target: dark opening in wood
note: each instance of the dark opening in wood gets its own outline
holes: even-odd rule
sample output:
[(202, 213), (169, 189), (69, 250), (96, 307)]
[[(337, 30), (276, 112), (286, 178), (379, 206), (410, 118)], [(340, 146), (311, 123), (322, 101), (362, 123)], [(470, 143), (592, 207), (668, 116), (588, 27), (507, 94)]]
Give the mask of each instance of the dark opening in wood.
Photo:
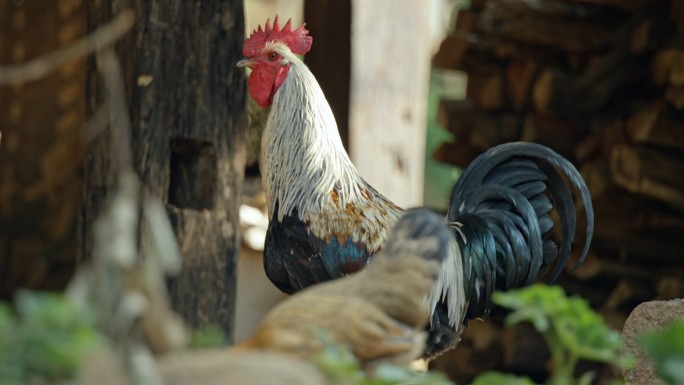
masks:
[(183, 138), (173, 138), (171, 142), (169, 203), (177, 207), (199, 210), (206, 209), (213, 209), (215, 205), (217, 184), (217, 166), (215, 150), (212, 143)]

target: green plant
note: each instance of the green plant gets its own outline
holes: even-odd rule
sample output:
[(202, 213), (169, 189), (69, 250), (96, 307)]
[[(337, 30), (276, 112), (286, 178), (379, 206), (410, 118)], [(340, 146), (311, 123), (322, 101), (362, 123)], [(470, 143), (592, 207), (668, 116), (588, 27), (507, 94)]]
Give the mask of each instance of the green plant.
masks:
[(216, 325), (209, 325), (201, 329), (193, 330), (190, 338), (189, 347), (194, 348), (205, 348), (220, 347), (230, 345), (230, 340), (228, 337), (226, 332), (220, 327)]
[(38, 377), (48, 380), (56, 380), (74, 378), (80, 362), (91, 349), (103, 342), (96, 330), (94, 314), (86, 307), (77, 305), (61, 295), (55, 294), (20, 291), (15, 298), (16, 315), (7, 304), (0, 303), (0, 385), (9, 385), (22, 384), (30, 377)]
[(347, 348), (328, 342), (322, 354), (315, 358), (314, 362), (327, 376), (333, 384), (346, 385), (398, 385), (402, 384), (421, 385), (454, 385), (449, 381), (440, 373), (434, 372), (423, 373), (408, 369), (387, 364), (382, 364), (370, 375), (364, 372), (351, 352)]
[(478, 376), (475, 380), (471, 385), (535, 385), (533, 381), (528, 378), (524, 377), (519, 377), (512, 375), (502, 373), (494, 372), (489, 372)]
[(648, 332), (640, 337), (639, 342), (643, 347), (651, 360), (660, 378), (672, 385), (684, 384), (684, 321), (677, 321), (669, 325), (660, 331)]
[[(574, 371), (578, 360), (582, 359), (610, 364), (617, 368), (623, 361), (619, 353), (621, 343), (620, 334), (606, 326), (602, 318), (588, 306), (585, 300), (579, 297), (567, 297), (561, 287), (536, 284), (525, 288), (494, 294), (493, 300), (497, 305), (514, 310), (506, 319), (506, 326), (528, 321), (543, 335), (551, 352), (553, 368), (548, 384), (553, 385), (582, 385), (589, 384), (594, 376), (591, 372), (577, 379), (574, 378)], [(492, 378), (491, 382), (484, 382), (479, 378), (479, 385), (493, 385), (502, 382)]]

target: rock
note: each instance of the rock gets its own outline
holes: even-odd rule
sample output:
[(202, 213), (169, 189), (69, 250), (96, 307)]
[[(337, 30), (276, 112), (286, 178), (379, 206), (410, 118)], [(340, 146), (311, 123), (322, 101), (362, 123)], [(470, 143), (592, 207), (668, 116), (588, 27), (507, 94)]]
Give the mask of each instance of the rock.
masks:
[(634, 309), (628, 318), (623, 329), (622, 334), (624, 344), (623, 351), (632, 354), (636, 360), (635, 366), (628, 370), (623, 370), (623, 376), (626, 384), (645, 385), (659, 385), (663, 383), (658, 378), (644, 351), (638, 344), (638, 338), (643, 332), (651, 330), (660, 330), (673, 321), (678, 320), (684, 320), (684, 299), (678, 299), (669, 301), (655, 301), (642, 303)]

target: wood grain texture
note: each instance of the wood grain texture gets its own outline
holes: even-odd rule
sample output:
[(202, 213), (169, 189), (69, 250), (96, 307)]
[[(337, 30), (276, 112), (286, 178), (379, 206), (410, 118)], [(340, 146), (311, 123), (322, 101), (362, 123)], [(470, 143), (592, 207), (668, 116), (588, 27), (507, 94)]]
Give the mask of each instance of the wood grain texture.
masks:
[[(76, 262), (76, 242), (75, 229), (82, 193), (84, 146), (81, 130), (85, 117), (85, 99), (82, 91), (85, 78), (85, 60), (75, 60), (38, 80), (0, 87), (0, 130), (3, 136), (0, 151), (0, 299), (9, 298), (18, 287), (47, 290), (61, 290), (70, 278)], [(0, 66), (20, 64), (48, 54), (84, 35), (86, 27), (85, 7), (83, 2), (75, 0), (60, 0), (49, 2), (20, 2), (0, 1)]]
[[(134, 7), (137, 16), (136, 28), (117, 48), (123, 65), (128, 101), (132, 123), (134, 163), (146, 186), (166, 203), (183, 255), (183, 270), (170, 284), (173, 307), (194, 327), (216, 324), (232, 333), (235, 301), (235, 262), (239, 250), (237, 222), (245, 159), (245, 75), (234, 66), (241, 56), (244, 31), (242, 1), (175, 2), (166, 0), (144, 1), (103, 1), (90, 3), (91, 25), (96, 25), (124, 7)], [(104, 134), (90, 147), (87, 165), (87, 200), (84, 207), (84, 251), (90, 250), (88, 225), (98, 213), (103, 202), (103, 198), (113, 185), (114, 163), (108, 156), (109, 140)], [(100, 103), (101, 87), (94, 71), (90, 76), (89, 101), (91, 112)]]
[(352, 56), (350, 102), (350, 138), (351, 158), (364, 178), (379, 191), (399, 205), (404, 207), (422, 205), (427, 98), (431, 51), (430, 43), (429, 10), (423, 0), (380, 0), (376, 1), (356, 1), (352, 3)]

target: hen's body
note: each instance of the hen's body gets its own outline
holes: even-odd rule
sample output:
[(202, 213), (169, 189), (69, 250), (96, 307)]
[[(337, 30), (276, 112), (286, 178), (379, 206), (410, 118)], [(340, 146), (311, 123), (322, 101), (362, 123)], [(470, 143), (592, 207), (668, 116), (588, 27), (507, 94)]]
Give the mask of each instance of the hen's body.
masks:
[(325, 336), (333, 342), (347, 346), (364, 367), (373, 366), (380, 362), (389, 362), (405, 365), (419, 356), (423, 349), (426, 335), (423, 329), (430, 315), (423, 301), (430, 290), (442, 262), (446, 257), (451, 236), (445, 220), (425, 209), (417, 209), (408, 212), (397, 224), (393, 231), (386, 250), (378, 255), (364, 271), (351, 276), (313, 286), (294, 295), (277, 306), (268, 314), (252, 336), (237, 347), (241, 349), (258, 349), (284, 351), (308, 359), (320, 354), (325, 347)]
[[(312, 44), (304, 29), (280, 31), (267, 25), (266, 32), (256, 31), (245, 44), (245, 65), (254, 68), (250, 80), (250, 93), (263, 106), (271, 104), (271, 110), (262, 140), (261, 170), (267, 197), (270, 219), (265, 248), (264, 264), (268, 277), (283, 291), (291, 293), (313, 284), (347, 275), (363, 268), (371, 256), (382, 249), (391, 227), (403, 211), (362, 180), (343, 148), (332, 112), (315, 78), (301, 60), (292, 53), (304, 54)], [(531, 284), (555, 262), (554, 278), (566, 264), (575, 234), (575, 213), (571, 190), (564, 179), (579, 193), (587, 215), (587, 237), (582, 257), (586, 254), (593, 229), (593, 215), (589, 193), (579, 173), (567, 160), (545, 147), (529, 143), (510, 143), (492, 149), (479, 157), (466, 169), (452, 192), (447, 218), (454, 226), (454, 236), (449, 246), (450, 252), (428, 297), (428, 308), (431, 314), (430, 335), (425, 354), (430, 357), (455, 345), (463, 320), (487, 315), (491, 308), (490, 296), (496, 290), (504, 290)], [(554, 224), (549, 215), (555, 210), (558, 214), (562, 236), (560, 248), (550, 239)]]

